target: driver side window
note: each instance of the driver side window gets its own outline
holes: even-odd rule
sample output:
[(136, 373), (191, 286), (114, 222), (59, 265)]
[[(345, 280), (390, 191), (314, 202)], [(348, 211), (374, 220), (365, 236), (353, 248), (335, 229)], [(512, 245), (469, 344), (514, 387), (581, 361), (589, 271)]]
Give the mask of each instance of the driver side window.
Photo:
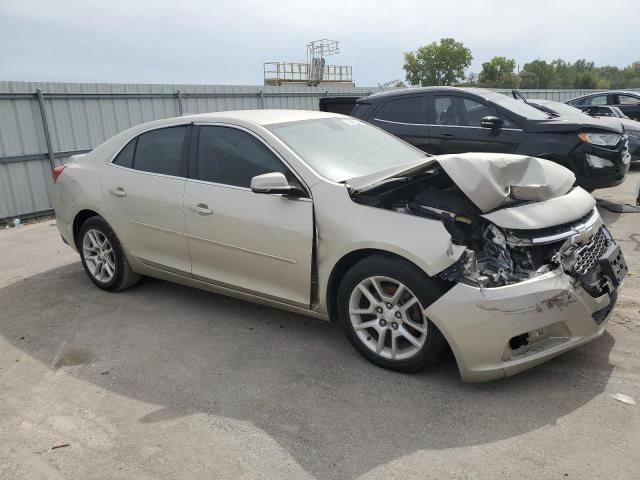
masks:
[[(481, 127), (481, 120), (485, 117), (494, 115), (493, 109), (488, 105), (468, 98), (453, 96), (436, 96), (434, 100), (434, 123), (437, 125), (447, 125), (477, 127)], [(505, 118), (505, 126), (510, 124)]]
[(197, 179), (227, 185), (250, 188), (251, 180), (254, 176), (274, 172), (284, 173), (290, 183), (300, 186), (297, 179), (266, 145), (249, 133), (235, 128), (218, 126), (201, 126), (197, 143), (197, 168), (194, 177)]

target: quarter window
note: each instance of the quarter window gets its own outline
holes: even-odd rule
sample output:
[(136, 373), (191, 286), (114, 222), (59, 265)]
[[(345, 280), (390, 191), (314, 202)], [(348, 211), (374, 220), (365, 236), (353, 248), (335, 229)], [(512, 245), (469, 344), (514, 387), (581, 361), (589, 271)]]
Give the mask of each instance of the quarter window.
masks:
[(197, 164), (196, 179), (223, 184), (249, 188), (253, 177), (264, 173), (279, 172), (285, 174), (291, 183), (298, 183), (282, 162), (260, 141), (253, 136), (241, 130), (227, 127), (207, 126), (201, 126), (197, 148)]
[(122, 149), (118, 155), (113, 161), (112, 163), (123, 167), (132, 168), (135, 149), (137, 138), (136, 138), (131, 141)]
[(181, 126), (155, 130), (142, 134), (138, 137), (133, 164), (133, 169), (149, 172), (175, 176), (182, 176), (182, 153), (187, 126)]
[(376, 119), (404, 123), (422, 124), (426, 123), (423, 107), (422, 97), (418, 97), (414, 96), (389, 100), (375, 115)]

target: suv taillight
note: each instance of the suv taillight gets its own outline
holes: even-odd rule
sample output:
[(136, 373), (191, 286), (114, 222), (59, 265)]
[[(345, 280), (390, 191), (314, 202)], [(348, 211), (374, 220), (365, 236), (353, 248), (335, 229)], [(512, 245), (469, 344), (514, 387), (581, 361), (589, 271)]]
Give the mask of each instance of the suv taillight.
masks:
[(63, 171), (66, 166), (67, 165), (63, 165), (56, 167), (52, 170), (52, 174), (54, 183), (55, 183), (60, 175)]

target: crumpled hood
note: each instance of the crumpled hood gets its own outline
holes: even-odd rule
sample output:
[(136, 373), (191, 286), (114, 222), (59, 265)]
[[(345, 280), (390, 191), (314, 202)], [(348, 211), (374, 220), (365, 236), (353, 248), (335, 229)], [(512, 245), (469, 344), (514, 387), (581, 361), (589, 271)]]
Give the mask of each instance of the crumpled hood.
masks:
[(464, 154), (441, 155), (434, 158), (451, 179), (472, 202), (484, 213), (494, 210), (502, 206), (507, 198), (525, 201), (542, 201), (561, 196), (567, 193), (575, 182), (575, 176), (571, 171), (551, 161), (528, 156), (496, 153), (466, 153)]

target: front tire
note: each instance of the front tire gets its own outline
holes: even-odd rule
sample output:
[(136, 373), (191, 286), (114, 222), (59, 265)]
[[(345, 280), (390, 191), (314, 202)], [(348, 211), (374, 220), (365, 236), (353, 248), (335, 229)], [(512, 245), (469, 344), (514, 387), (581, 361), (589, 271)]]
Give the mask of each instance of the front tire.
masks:
[(121, 244), (113, 230), (103, 218), (95, 216), (85, 220), (80, 230), (78, 242), (78, 247), (84, 269), (91, 281), (100, 288), (107, 291), (119, 291), (131, 287), (139, 281), (140, 276), (132, 271)]
[(360, 261), (347, 272), (340, 285), (337, 298), (338, 318), (347, 337), (360, 354), (375, 364), (388, 369), (404, 372), (415, 372), (432, 366), (439, 360), (447, 346), (446, 341), (436, 326), (424, 315), (423, 310), (441, 296), (445, 290), (436, 280), (428, 277), (413, 264), (403, 259), (384, 255), (373, 255)]

